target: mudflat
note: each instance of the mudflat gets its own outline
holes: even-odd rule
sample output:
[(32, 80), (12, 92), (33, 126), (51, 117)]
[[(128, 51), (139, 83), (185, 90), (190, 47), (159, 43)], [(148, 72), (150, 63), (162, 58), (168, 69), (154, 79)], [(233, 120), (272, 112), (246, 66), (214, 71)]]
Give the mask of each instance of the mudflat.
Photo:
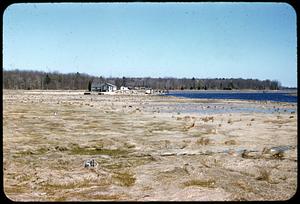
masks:
[[(290, 103), (223, 100), (188, 99), (163, 96), (138, 94), (134, 95), (85, 95), (79, 91), (23, 91), (3, 90), (3, 169), (4, 191), (7, 197), (15, 201), (85, 201), (118, 200), (158, 201), (171, 200), (186, 201), (269, 200), (288, 200), (295, 194), (297, 186), (297, 104)], [(240, 111), (229, 111), (238, 107)]]

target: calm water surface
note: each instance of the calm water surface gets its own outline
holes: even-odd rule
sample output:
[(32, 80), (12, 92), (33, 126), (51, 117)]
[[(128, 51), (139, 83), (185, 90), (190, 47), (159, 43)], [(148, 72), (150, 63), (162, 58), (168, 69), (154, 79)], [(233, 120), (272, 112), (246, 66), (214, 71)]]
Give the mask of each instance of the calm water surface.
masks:
[(284, 102), (293, 103), (293, 106), (291, 108), (283, 107), (278, 108), (274, 106), (265, 106), (263, 105), (257, 106), (256, 103), (236, 104), (230, 104), (225, 101), (221, 102), (206, 102), (205, 104), (199, 103), (179, 103), (163, 105), (162, 104), (153, 105), (154, 109), (159, 108), (163, 112), (186, 113), (212, 114), (221, 113), (274, 113), (297, 113), (297, 96), (291, 94), (291, 92), (250, 92), (228, 91), (170, 91), (167, 95), (171, 96), (202, 99), (226, 99), (249, 100), (260, 101), (264, 103), (266, 101), (280, 102)]
[(206, 92), (200, 91), (202, 92), (192, 91), (170, 91), (167, 95), (175, 96), (180, 97), (192, 98), (211, 99), (230, 99), (247, 100), (268, 101), (284, 102), (297, 103), (297, 96), (290, 95), (289, 93), (279, 92), (273, 93), (275, 92), (221, 92)]

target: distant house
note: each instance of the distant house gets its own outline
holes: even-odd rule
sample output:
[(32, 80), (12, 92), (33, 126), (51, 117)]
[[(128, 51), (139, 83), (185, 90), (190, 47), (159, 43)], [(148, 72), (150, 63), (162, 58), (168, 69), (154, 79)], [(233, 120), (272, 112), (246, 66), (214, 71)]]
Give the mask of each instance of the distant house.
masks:
[(122, 86), (121, 85), (120, 90), (129, 90), (129, 88), (124, 86)]
[(154, 90), (152, 89), (146, 89), (145, 92), (145, 94), (153, 94), (154, 92)]
[(112, 92), (117, 90), (117, 86), (114, 85), (106, 82), (104, 83), (93, 82), (91, 86), (91, 91), (106, 92)]

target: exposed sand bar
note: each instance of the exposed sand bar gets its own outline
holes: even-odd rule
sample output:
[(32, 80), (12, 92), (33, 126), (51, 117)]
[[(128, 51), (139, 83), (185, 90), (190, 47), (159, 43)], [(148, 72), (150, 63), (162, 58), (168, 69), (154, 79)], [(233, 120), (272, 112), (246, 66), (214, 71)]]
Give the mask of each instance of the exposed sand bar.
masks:
[[(220, 100), (188, 99), (162, 96), (144, 95), (83, 95), (83, 92), (65, 92), (17, 91), (3, 90), (3, 145), (4, 191), (9, 198), (16, 201), (45, 201), (80, 200), (87, 201), (110, 200), (191, 200), (204, 201), (243, 200), (285, 200), (291, 198), (296, 192), (297, 182), (297, 103), (259, 102), (231, 100)], [(98, 164), (94, 167), (85, 167), (85, 162), (91, 158)]]

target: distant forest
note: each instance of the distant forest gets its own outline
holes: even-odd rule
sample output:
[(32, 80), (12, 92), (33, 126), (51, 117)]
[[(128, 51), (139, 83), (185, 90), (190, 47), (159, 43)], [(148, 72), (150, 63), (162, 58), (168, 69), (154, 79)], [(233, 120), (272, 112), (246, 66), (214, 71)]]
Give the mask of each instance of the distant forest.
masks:
[(168, 77), (162, 78), (140, 77), (110, 77), (106, 78), (101, 76), (99, 77), (92, 76), (82, 73), (71, 73), (65, 74), (57, 72), (26, 71), (26, 70), (3, 70), (3, 89), (22, 89), (29, 90), (33, 89), (68, 90), (88, 90), (93, 80), (100, 82), (106, 82), (114, 84), (119, 88), (120, 86), (135, 87), (143, 87), (155, 89), (178, 90), (210, 90), (214, 89), (223, 90), (244, 89), (263, 90), (279, 90), (287, 87), (282, 87), (279, 81), (273, 80), (244, 79), (240, 78), (211, 78), (207, 79), (191, 78), (174, 78)]

